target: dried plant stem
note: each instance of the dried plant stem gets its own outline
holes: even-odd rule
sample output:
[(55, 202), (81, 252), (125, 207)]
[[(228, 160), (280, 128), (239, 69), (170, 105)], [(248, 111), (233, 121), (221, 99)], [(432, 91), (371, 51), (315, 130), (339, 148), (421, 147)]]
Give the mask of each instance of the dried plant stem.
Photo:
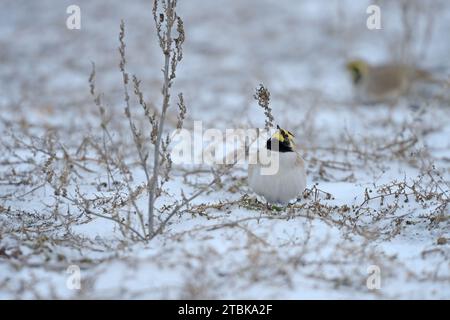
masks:
[(164, 47), (162, 47), (165, 58), (163, 73), (164, 80), (162, 91), (163, 98), (162, 109), (159, 122), (157, 139), (155, 145), (154, 157), (153, 174), (150, 181), (149, 192), (148, 210), (149, 214), (148, 217), (149, 233), (151, 237), (154, 232), (154, 212), (155, 190), (158, 183), (160, 159), (160, 149), (166, 115), (170, 100), (170, 94), (169, 89), (171, 78), (169, 70), (171, 57), (172, 43), (172, 28), (174, 21), (174, 9), (172, 0), (167, 0), (166, 17), (167, 21), (166, 25), (167, 27), (165, 31), (164, 39), (160, 39)]
[[(128, 92), (128, 88), (129, 76), (125, 69), (126, 62), (125, 49), (126, 46), (124, 41), (125, 33), (125, 25), (122, 19), (120, 27), (120, 36), (119, 34), (120, 45), (119, 50), (121, 58), (120, 65), (120, 69), (122, 73), (123, 81), (124, 98), (126, 106), (125, 107), (125, 114), (128, 120), (130, 129), (131, 130), (138, 155), (140, 164), (143, 169), (147, 182), (147, 188), (149, 200), (154, 192), (150, 191), (154, 189), (150, 188), (151, 182), (150, 174), (147, 165), (147, 156), (144, 152), (143, 146), (142, 142), (143, 138), (141, 134), (137, 129), (132, 119), (130, 105), (129, 101), (130, 97)], [(153, 226), (149, 223), (149, 231), (151, 235)], [(156, 153), (157, 148), (155, 151), (155, 158), (157, 158)], [(150, 199), (149, 201), (149, 213), (150, 211)]]
[[(164, 79), (163, 92), (163, 105), (159, 123), (159, 128), (156, 142), (155, 147), (155, 153), (154, 160), (153, 173), (152, 177), (150, 181), (151, 183), (149, 187), (149, 203), (148, 201), (149, 222), (148, 220), (150, 234), (153, 234), (154, 226), (154, 191), (158, 181), (159, 167), (159, 153), (164, 126), (164, 122), (166, 115), (167, 110), (169, 106), (169, 98), (170, 98), (168, 90), (169, 80), (169, 70), (170, 56), (169, 51), (165, 55)], [(168, 29), (169, 36), (170, 38), (170, 26)]]

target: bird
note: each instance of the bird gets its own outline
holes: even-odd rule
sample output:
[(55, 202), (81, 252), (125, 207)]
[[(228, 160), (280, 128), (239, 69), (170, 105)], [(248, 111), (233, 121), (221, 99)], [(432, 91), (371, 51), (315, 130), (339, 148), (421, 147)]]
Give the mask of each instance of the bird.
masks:
[(440, 83), (429, 72), (409, 65), (392, 63), (379, 65), (371, 65), (367, 62), (361, 59), (350, 60), (346, 65), (346, 69), (350, 73), (352, 81), (356, 100), (365, 104), (371, 104), (384, 102), (389, 103), (396, 102), (400, 97), (408, 95), (413, 85), (420, 82), (425, 83)]
[[(253, 163), (249, 163), (248, 170), (248, 183), (251, 189), (257, 194), (264, 197), (268, 203), (286, 205), (292, 200), (297, 198), (306, 188), (306, 177), (305, 162), (302, 157), (295, 149), (294, 135), (290, 132), (281, 128), (277, 124), (277, 130), (266, 142), (265, 146), (257, 150), (257, 160)], [(265, 153), (271, 161), (276, 161), (274, 168), (275, 170), (265, 172), (267, 162), (262, 162), (261, 157)]]

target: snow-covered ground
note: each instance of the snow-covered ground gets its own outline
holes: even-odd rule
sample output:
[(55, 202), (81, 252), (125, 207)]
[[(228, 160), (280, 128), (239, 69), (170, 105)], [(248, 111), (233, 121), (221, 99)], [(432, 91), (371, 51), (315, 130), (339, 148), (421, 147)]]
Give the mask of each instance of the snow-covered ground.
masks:
[[(185, 126), (192, 130), (194, 121), (202, 121), (203, 128), (264, 128), (264, 114), (252, 96), (261, 82), (271, 91), (271, 106), (277, 123), (294, 133), (300, 151), (307, 162), (308, 189), (303, 198), (286, 208), (267, 209), (247, 187), (245, 166), (236, 165), (221, 176), (221, 180), (171, 220), (164, 232), (148, 242), (135, 241), (113, 221), (89, 215), (72, 201), (81, 194), (90, 199), (98, 198), (91, 210), (109, 215), (113, 207), (136, 224), (133, 205), (116, 205), (130, 194), (120, 170), (113, 168), (114, 188), (109, 188), (110, 176), (101, 158), (103, 133), (97, 108), (88, 90), (92, 61), (96, 66), (96, 90), (102, 93), (113, 143), (108, 147), (113, 154), (122, 156), (134, 177), (128, 184), (136, 194), (136, 205), (145, 211), (147, 199), (144, 189), (145, 176), (139, 165), (124, 110), (121, 74), (119, 70), (118, 38), (120, 19), (125, 20), (128, 72), (139, 76), (146, 101), (160, 107), (163, 57), (158, 44), (149, 0), (119, 1), (76, 1), (81, 9), (81, 30), (66, 29), (66, 9), (73, 1), (41, 0), (3, 0), (0, 15), (0, 112), (1, 143), (0, 164), (0, 298), (251, 298), (255, 299), (394, 298), (450, 298), (450, 107), (448, 99), (402, 100), (395, 105), (357, 105), (352, 98), (352, 87), (344, 66), (348, 58), (362, 57), (375, 64), (394, 59), (404, 50), (420, 65), (447, 79), (450, 72), (448, 31), (450, 27), (450, 5), (445, 1), (430, 1), (422, 8), (416, 0), (402, 12), (400, 1), (378, 1), (382, 11), (382, 30), (366, 29), (368, 1), (179, 0), (178, 13), (183, 18), (186, 35), (184, 57), (179, 66), (173, 88), (173, 99), (182, 90), (188, 110)], [(181, 191), (188, 196), (212, 180), (209, 165), (174, 165), (164, 193), (157, 203), (158, 208), (171, 207), (182, 198)], [(72, 289), (69, 265), (80, 267), (81, 289)], [(146, 129), (140, 106), (132, 96), (132, 111), (139, 126)], [(168, 131), (176, 124), (175, 100), (169, 111)], [(370, 288), (369, 284), (379, 273), (381, 288)], [(404, 31), (403, 16), (408, 14), (410, 33)], [(438, 88), (448, 94), (449, 86)]]

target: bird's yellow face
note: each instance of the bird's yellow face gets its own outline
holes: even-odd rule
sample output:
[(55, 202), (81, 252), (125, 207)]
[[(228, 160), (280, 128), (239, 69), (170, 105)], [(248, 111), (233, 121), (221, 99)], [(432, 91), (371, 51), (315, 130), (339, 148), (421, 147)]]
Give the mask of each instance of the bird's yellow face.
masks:
[(346, 67), (347, 69), (350, 73), (354, 84), (358, 84), (364, 77), (366, 77), (369, 71), (369, 67), (367, 63), (365, 61), (361, 60), (352, 60), (347, 63)]
[(283, 129), (278, 126), (277, 127), (277, 132), (268, 140), (267, 141), (267, 149), (274, 151), (285, 152), (293, 152), (295, 147), (294, 136), (292, 133), (287, 130)]
[(290, 132), (287, 130), (283, 129), (278, 126), (277, 127), (278, 131), (271, 137), (281, 142), (286, 142), (294, 144), (294, 135)]

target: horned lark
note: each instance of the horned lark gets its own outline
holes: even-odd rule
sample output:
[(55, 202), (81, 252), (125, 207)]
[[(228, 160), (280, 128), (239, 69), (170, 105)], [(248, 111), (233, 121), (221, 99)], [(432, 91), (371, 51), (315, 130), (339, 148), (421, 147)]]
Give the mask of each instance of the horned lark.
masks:
[(436, 82), (429, 72), (405, 65), (399, 64), (389, 64), (373, 66), (362, 60), (354, 60), (347, 63), (347, 69), (350, 73), (352, 78), (355, 94), (355, 98), (359, 101), (365, 103), (394, 102), (399, 98), (408, 93), (414, 83), (421, 82)]
[[(249, 164), (248, 171), (248, 182), (250, 187), (258, 194), (262, 196), (269, 202), (285, 205), (291, 200), (297, 198), (304, 190), (306, 186), (306, 180), (305, 163), (299, 153), (295, 150), (294, 135), (288, 131), (277, 126), (277, 131), (267, 140), (265, 148), (258, 149), (258, 159), (255, 164)], [(265, 172), (266, 166), (260, 160), (263, 152), (268, 155), (271, 161), (277, 161), (274, 171), (269, 170)]]

